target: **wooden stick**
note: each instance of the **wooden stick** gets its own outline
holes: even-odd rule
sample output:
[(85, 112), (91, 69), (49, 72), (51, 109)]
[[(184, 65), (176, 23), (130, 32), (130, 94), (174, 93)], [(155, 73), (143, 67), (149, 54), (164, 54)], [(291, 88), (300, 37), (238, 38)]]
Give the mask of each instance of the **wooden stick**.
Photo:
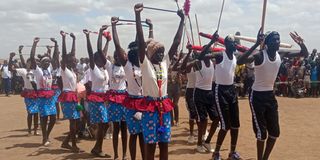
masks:
[(199, 45), (202, 46), (201, 41), (201, 39), (199, 33), (199, 26), (197, 16), (197, 14), (195, 14), (196, 23), (197, 29), (197, 33), (198, 31), (197, 36), (198, 34)]
[(190, 27), (191, 37), (193, 46), (195, 44), (194, 41), (193, 32), (191, 20), (189, 14), (188, 17)]
[[(235, 39), (238, 39), (243, 40), (249, 42), (255, 43), (257, 40), (257, 39), (252, 37), (242, 36), (235, 35), (235, 37), (234, 35)], [(293, 45), (285, 43), (280, 43), (280, 47), (285, 48), (292, 48)]]
[[(137, 25), (134, 23), (117, 23), (117, 25)], [(147, 25), (141, 25), (144, 27), (150, 27)]]
[(217, 31), (219, 31), (221, 20), (222, 15), (224, 7), (225, 1), (226, 0), (223, 0), (223, 1), (220, 13), (217, 27)]
[(52, 39), (50, 38), (44, 37), (40, 37), (40, 39)]
[[(119, 21), (128, 22), (137, 22), (135, 20), (131, 20), (123, 19), (119, 19)], [(141, 23), (146, 23), (146, 21), (141, 21)]]
[(144, 6), (145, 9), (149, 9), (154, 10), (168, 12), (177, 13), (177, 11), (170, 10), (157, 8), (152, 7), (148, 7)]
[[(266, 12), (267, 4), (267, 0), (264, 0), (263, 7), (262, 17), (261, 24), (261, 30), (263, 34), (264, 32), (265, 22)], [(260, 46), (260, 49), (263, 49), (264, 48), (263, 41)]]

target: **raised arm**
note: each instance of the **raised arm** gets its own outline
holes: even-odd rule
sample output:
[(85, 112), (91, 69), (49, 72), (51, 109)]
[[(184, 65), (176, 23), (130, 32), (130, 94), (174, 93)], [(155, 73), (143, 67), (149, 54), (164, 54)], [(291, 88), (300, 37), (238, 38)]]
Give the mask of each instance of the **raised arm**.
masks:
[(149, 34), (148, 38), (152, 38), (153, 39), (154, 38), (153, 31), (153, 25), (151, 20), (150, 19), (146, 19), (146, 23), (149, 27)]
[(116, 25), (119, 20), (119, 18), (117, 17), (112, 17), (111, 20), (112, 26), (112, 30), (113, 40), (115, 47), (115, 51), (116, 53), (119, 57), (120, 62), (122, 66), (125, 66), (127, 61), (128, 60), (127, 55), (124, 49), (121, 47), (119, 39), (117, 32)]
[[(104, 52), (105, 57), (107, 57), (109, 42), (111, 41), (111, 37), (109, 33), (110, 32), (104, 32), (103, 34), (106, 39), (106, 41), (105, 45), (103, 49), (103, 54)], [(108, 33), (106, 36), (105, 33)]]
[(143, 9), (143, 4), (141, 3), (137, 4), (136, 4), (134, 8), (135, 12), (136, 24), (136, 29), (137, 35), (138, 47), (140, 63), (142, 63), (144, 60), (146, 53), (146, 44), (144, 38), (142, 26), (141, 21), (141, 12)]
[(62, 57), (61, 66), (62, 70), (65, 70), (67, 62), (67, 57), (66, 42), (66, 33), (64, 31), (60, 31), (60, 35), (62, 36)]
[(255, 44), (247, 51), (243, 54), (239, 56), (237, 60), (237, 64), (240, 65), (248, 63), (252, 63), (255, 59), (255, 57), (251, 55), (262, 42), (263, 42), (264, 38), (264, 34), (263, 34), (261, 29), (260, 29), (257, 36), (257, 40)]
[(203, 48), (198, 58), (198, 59), (202, 60), (209, 51), (212, 45), (217, 41), (218, 41), (219, 37), (218, 32), (217, 30), (213, 35), (209, 43), (203, 47)]
[(181, 70), (184, 72), (189, 73), (190, 71), (190, 69), (187, 69), (187, 63), (189, 60), (189, 58), (192, 52), (192, 48), (191, 50), (192, 45), (190, 44), (186, 47), (188, 48), (188, 52), (184, 59), (183, 60), (183, 61), (181, 65)]
[(72, 33), (70, 33), (70, 37), (72, 38), (72, 46), (71, 53), (70, 51), (71, 56), (75, 57), (76, 51), (76, 42), (75, 44), (76, 39), (75, 35)]
[(52, 46), (47, 45), (46, 47), (47, 49), (47, 53), (45, 54), (51, 58), (51, 52)]
[(37, 45), (40, 39), (37, 37), (35, 38), (34, 39), (33, 44), (31, 50), (30, 56), (31, 64), (31, 69), (36, 69), (36, 63), (35, 54)]
[(184, 19), (184, 17), (185, 19), (184, 14), (182, 10), (179, 10), (177, 13), (180, 18), (181, 18), (179, 26), (175, 36), (172, 44), (170, 48), (168, 53), (169, 55), (170, 60), (172, 60), (173, 57), (177, 51), (178, 48), (180, 43), (181, 43), (181, 40), (183, 32)]
[[(179, 71), (179, 64), (182, 64), (180, 62), (183, 57), (184, 54), (181, 52), (180, 53), (177, 58), (177, 59), (173, 65), (172, 70), (173, 71)], [(181, 72), (181, 67), (180, 70)]]
[(100, 29), (99, 31), (97, 45), (97, 49), (99, 53), (102, 53), (103, 52), (102, 47), (102, 40), (103, 32), (106, 28), (107, 29), (108, 26), (107, 25), (103, 25)]
[(92, 46), (90, 40), (90, 32), (86, 29), (83, 30), (83, 31), (86, 36), (87, 46), (87, 50), (89, 57), (89, 61), (90, 67), (93, 71), (94, 68), (94, 64), (95, 66), (94, 60)]
[(23, 68), (27, 68), (24, 58), (22, 54), (23, 45), (20, 45), (19, 48), (19, 54), (21, 62)]
[(304, 58), (308, 57), (309, 53), (306, 46), (305, 47), (304, 40), (296, 33), (298, 32), (290, 32), (290, 35), (293, 40), (300, 46), (301, 50), (302, 51), (291, 52), (293, 51), (289, 52), (279, 52), (279, 53), (281, 56), (281, 58), (286, 57), (290, 58), (295, 57), (306, 57)]
[(59, 56), (59, 50), (57, 40), (56, 42), (55, 38), (51, 38), (50, 40), (54, 43), (54, 51), (51, 63), (52, 63), (52, 66), (53, 70), (54, 70), (60, 67)]

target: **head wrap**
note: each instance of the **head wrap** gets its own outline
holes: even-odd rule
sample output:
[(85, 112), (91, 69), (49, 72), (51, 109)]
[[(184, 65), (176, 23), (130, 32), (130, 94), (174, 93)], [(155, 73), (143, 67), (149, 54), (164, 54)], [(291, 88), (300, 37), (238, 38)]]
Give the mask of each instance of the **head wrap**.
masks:
[(152, 39), (150, 39), (146, 42), (147, 46), (147, 54), (149, 58), (150, 58), (155, 54), (158, 49), (163, 48), (164, 48), (164, 45), (159, 42), (156, 41)]

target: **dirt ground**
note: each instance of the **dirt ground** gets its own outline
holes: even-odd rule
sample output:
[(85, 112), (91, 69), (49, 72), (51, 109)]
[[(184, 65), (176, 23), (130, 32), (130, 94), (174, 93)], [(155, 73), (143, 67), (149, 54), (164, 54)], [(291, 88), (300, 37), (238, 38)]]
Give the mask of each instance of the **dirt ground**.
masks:
[[(62, 160), (69, 159), (98, 159), (91, 156), (89, 153), (94, 144), (94, 141), (82, 140), (78, 143), (79, 147), (86, 151), (85, 153), (75, 154), (60, 148), (61, 142), (68, 130), (68, 121), (63, 121), (55, 126), (51, 135), (52, 144), (48, 147), (41, 146), (41, 136), (34, 136), (28, 137), (26, 129), (26, 114), (23, 99), (19, 96), (4, 97), (0, 96), (0, 115), (1, 119), (0, 124), (0, 160), (6, 160), (33, 159), (31, 160), (54, 159)], [(320, 99), (310, 98), (301, 99), (285, 98), (278, 98), (280, 117), (281, 133), (270, 159), (275, 160), (316, 160), (320, 158), (320, 119)], [(169, 146), (169, 160), (192, 159), (207, 160), (211, 158), (211, 154), (200, 154), (195, 152), (196, 144), (191, 145), (187, 144), (188, 130), (188, 118), (184, 98), (181, 98), (179, 103), (181, 112), (180, 123), (180, 127), (173, 127), (172, 140)], [(238, 145), (237, 149), (244, 160), (254, 160), (256, 155), (255, 140), (252, 127), (251, 118), (251, 114), (247, 99), (239, 99), (240, 111), (240, 118), (241, 124)], [(222, 148), (222, 158), (226, 159), (229, 151), (230, 137), (228, 134)], [(113, 156), (112, 144), (112, 140), (105, 140), (103, 149), (107, 153)], [(215, 133), (212, 142), (213, 148), (217, 138)], [(121, 156), (121, 149), (119, 148), (120, 158)], [(139, 159), (141, 154), (137, 154)]]

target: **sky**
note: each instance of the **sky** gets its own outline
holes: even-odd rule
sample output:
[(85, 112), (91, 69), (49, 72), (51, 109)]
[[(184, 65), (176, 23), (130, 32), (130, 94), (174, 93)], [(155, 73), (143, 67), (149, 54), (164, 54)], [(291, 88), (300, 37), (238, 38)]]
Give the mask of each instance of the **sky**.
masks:
[[(82, 32), (84, 28), (94, 31), (98, 31), (101, 26), (105, 24), (110, 24), (111, 17), (115, 16), (126, 19), (134, 19), (134, 4), (141, 2), (146, 6), (177, 10), (177, 7), (174, 0), (26, 0), (0, 0), (0, 58), (8, 58), (10, 52), (18, 52), (18, 45), (31, 45), (34, 37), (55, 37), (58, 41), (61, 51), (61, 37), (58, 31), (73, 32), (76, 36), (76, 51), (77, 57), (87, 57), (85, 36)], [(280, 33), (282, 42), (293, 44), (295, 48), (299, 48), (289, 36), (289, 32), (296, 31), (303, 37), (310, 52), (314, 48), (320, 49), (320, 11), (320, 0), (268, 0), (266, 20), (265, 23), (265, 31), (277, 31)], [(255, 37), (261, 25), (261, 19), (263, 0), (225, 0), (225, 6), (222, 17), (219, 32), (220, 36), (224, 37), (237, 31), (241, 31), (241, 35)], [(197, 14), (200, 32), (213, 33), (216, 29), (222, 2), (222, 0), (191, 0), (190, 18), (192, 25), (195, 40), (195, 44), (199, 44), (195, 19), (195, 14)], [(178, 26), (180, 19), (175, 13), (162, 12), (144, 9), (142, 12), (142, 19), (150, 18), (154, 25), (154, 36), (155, 40), (162, 42), (168, 50), (172, 42)], [(127, 48), (128, 44), (135, 39), (135, 26), (119, 26), (118, 31), (120, 42), (123, 48)], [(52, 41), (45, 39), (41, 39), (38, 45), (52, 45)], [(96, 35), (91, 35), (91, 42), (95, 51), (97, 37)], [(67, 37), (67, 50), (71, 51), (71, 38)], [(111, 42), (109, 48), (108, 54), (112, 55), (114, 48), (113, 42)], [(43, 48), (37, 48), (37, 54), (42, 54), (47, 50)], [(29, 54), (31, 48), (24, 47), (23, 53)], [(177, 0), (181, 8), (185, 0)], [(201, 38), (202, 44), (208, 43), (207, 39)], [(249, 47), (254, 44), (247, 43), (243, 43)], [(145, 34), (147, 37), (147, 28), (144, 28)], [(188, 31), (190, 34), (190, 29), (188, 26)]]

